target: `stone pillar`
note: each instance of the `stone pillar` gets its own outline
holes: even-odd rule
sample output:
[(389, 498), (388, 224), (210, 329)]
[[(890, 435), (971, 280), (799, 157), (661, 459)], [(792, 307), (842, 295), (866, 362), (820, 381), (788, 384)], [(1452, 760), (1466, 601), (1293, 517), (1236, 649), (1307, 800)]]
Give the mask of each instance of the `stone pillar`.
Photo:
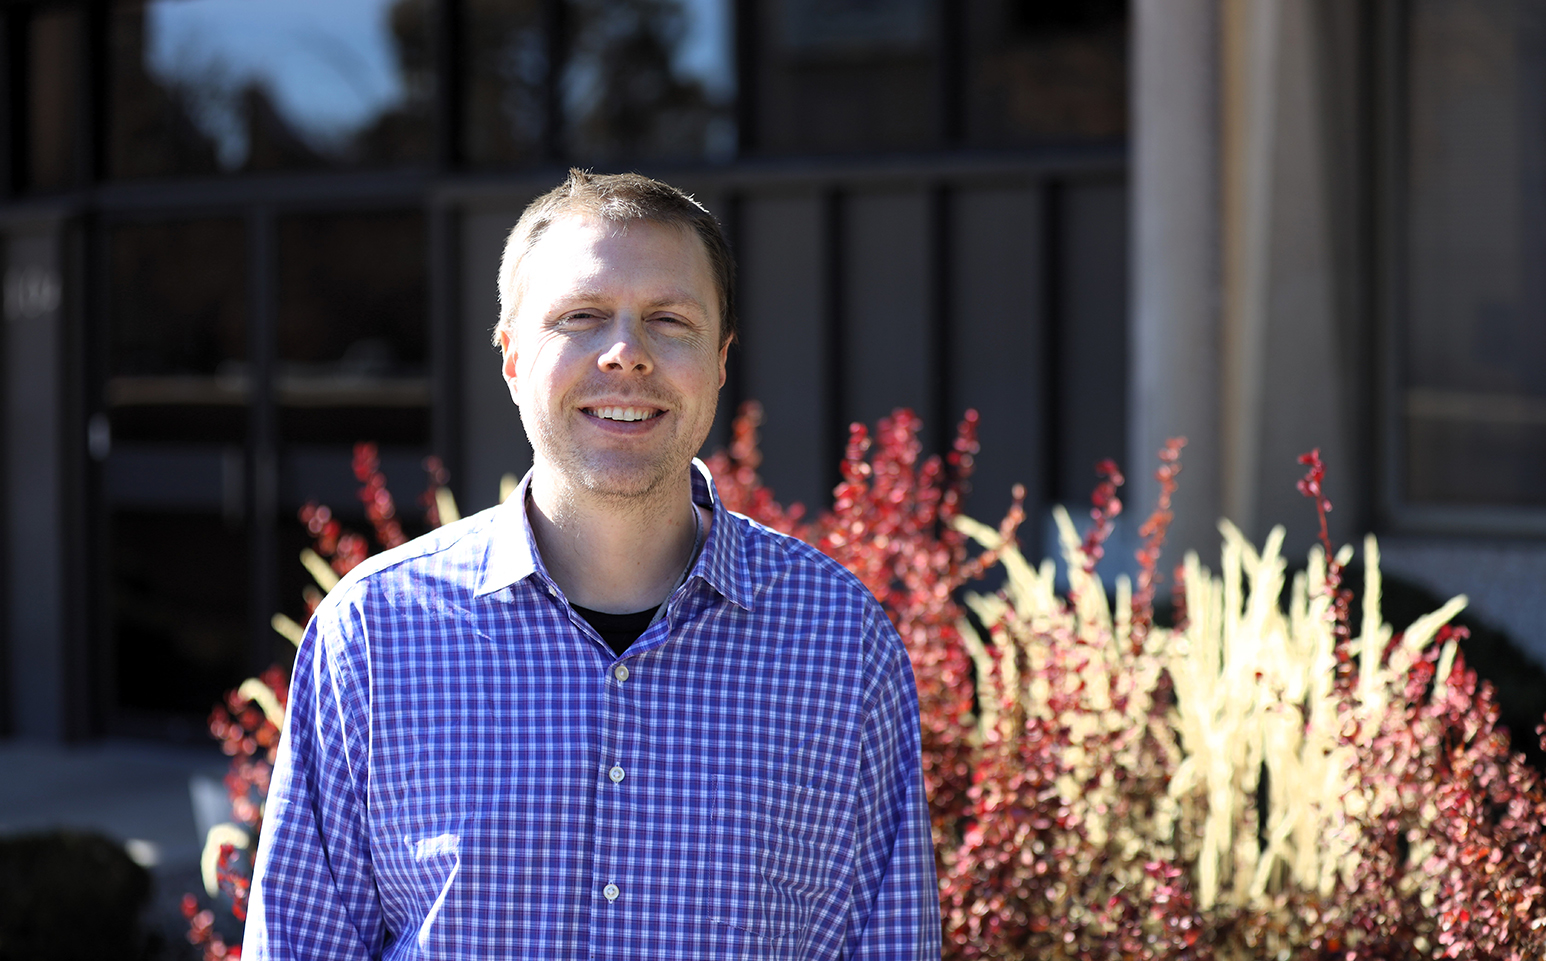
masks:
[(48, 226), (14, 232), (8, 237), (4, 281), (5, 580), (5, 662), (0, 669), (7, 688), (0, 699), (7, 711), (6, 727), (17, 736), (58, 741), (66, 737), (66, 619), (64, 615), (66, 550), (64, 491), (68, 490), (63, 428), (64, 326), (61, 240), (58, 231)]
[[(1346, 435), (1347, 415), (1369, 417), (1369, 411), (1351, 411), (1346, 376), (1359, 359), (1346, 357), (1346, 327), (1359, 319), (1339, 312), (1334, 233), (1353, 229), (1332, 214), (1332, 146), (1327, 137), (1337, 122), (1324, 93), (1329, 65), (1328, 34), (1317, 0), (1222, 0), (1222, 143), (1221, 482), (1222, 509), (1253, 541), (1261, 541), (1273, 525), (1284, 524), (1290, 532), (1290, 556), (1299, 557), (1317, 531), (1312, 507), (1295, 490), (1299, 454), (1319, 446), (1328, 465), (1328, 490), (1341, 508), (1333, 519), (1339, 521), (1358, 513), (1347, 496), (1360, 465), (1351, 462)], [(1340, 84), (1342, 103), (1352, 102), (1351, 82)], [(1353, 157), (1345, 157), (1338, 167), (1354, 169)], [(1355, 530), (1339, 530), (1340, 537), (1357, 537)]]
[(1146, 514), (1156, 497), (1155, 453), (1169, 436), (1188, 437), (1166, 563), (1178, 562), (1183, 548), (1197, 548), (1205, 560), (1218, 555), (1216, 522), (1221, 512), (1220, 388), (1218, 0), (1137, 0), (1133, 6), (1132, 130), (1133, 289), (1130, 373), (1129, 503), (1138, 515)]

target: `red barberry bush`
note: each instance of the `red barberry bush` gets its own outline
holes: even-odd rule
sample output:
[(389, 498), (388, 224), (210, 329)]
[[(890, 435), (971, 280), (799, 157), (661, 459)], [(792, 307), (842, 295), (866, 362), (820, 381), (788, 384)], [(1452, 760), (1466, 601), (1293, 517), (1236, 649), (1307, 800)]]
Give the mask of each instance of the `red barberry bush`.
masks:
[[(1546, 952), (1546, 786), (1509, 746), (1490, 687), (1466, 667), (1449, 621), (1465, 603), (1460, 597), (1396, 635), (1381, 619), (1378, 545), (1366, 539), (1364, 600), (1356, 626), (1343, 576), (1353, 550), (1332, 550), (1325, 523), (1324, 466), (1313, 452), (1300, 488), (1317, 506), (1322, 541), (1288, 587), (1280, 528), (1258, 549), (1224, 521), (1221, 572), (1208, 572), (1191, 553), (1174, 569), (1175, 627), (1157, 626), (1154, 610), (1183, 441), (1173, 439), (1159, 454), (1160, 501), (1140, 529), (1136, 585), (1118, 577), (1109, 590), (1094, 572), (1122, 506), (1118, 466), (1101, 463), (1089, 528), (1082, 537), (1064, 511), (1055, 509), (1069, 585), (1059, 594), (1052, 561), (1033, 566), (1015, 547), (1024, 492), (996, 528), (961, 513), (975, 453), (976, 414), (968, 413), (946, 458), (922, 456), (917, 417), (900, 410), (870, 432), (854, 425), (831, 509), (809, 520), (800, 506), (783, 507), (757, 476), (759, 408), (749, 404), (736, 419), (731, 447), (709, 461), (725, 506), (813, 544), (851, 569), (882, 603), (909, 649), (919, 687), (923, 749), (940, 877), (946, 956), (963, 959), (1273, 959), (1401, 961), (1421, 958), (1540, 959)], [(284, 676), (275, 670), (244, 684), (212, 718), (211, 729), (235, 758), (228, 784), (239, 824), (222, 826), (206, 851), (206, 881), (241, 918), (285, 697)], [(316, 579), (307, 610), (370, 550), (365, 538), (345, 532), (325, 506), (309, 505), (301, 515), (315, 541), (303, 560)], [(390, 547), (404, 537), (372, 447), (361, 444), (354, 467), (378, 544)], [(240, 956), (212, 933), (213, 914), (189, 896), (190, 939), (204, 945), (206, 959)], [(431, 526), (456, 514), (437, 462), (424, 501)], [(993, 565), (1002, 564), (1006, 585), (995, 593), (970, 593), (966, 587)], [(297, 639), (302, 628), (276, 617), (276, 629)]]

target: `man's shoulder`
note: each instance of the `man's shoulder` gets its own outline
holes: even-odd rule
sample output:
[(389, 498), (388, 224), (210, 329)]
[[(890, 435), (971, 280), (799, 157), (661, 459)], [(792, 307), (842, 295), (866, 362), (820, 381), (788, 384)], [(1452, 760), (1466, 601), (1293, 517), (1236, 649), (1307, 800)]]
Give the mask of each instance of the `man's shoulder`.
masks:
[(483, 566), (497, 508), (489, 509), (432, 530), (423, 535), (369, 557), (348, 572), (329, 593), (330, 598), (373, 594), (393, 584), (431, 580), (449, 589), (458, 586), (472, 589)]
[(782, 582), (804, 590), (815, 590), (833, 601), (851, 602), (868, 614), (878, 614), (882, 621), (886, 619), (874, 595), (855, 574), (838, 561), (804, 540), (768, 527), (739, 513), (729, 513), (742, 530), (742, 545), (750, 567), (759, 568), (752, 573), (766, 584)]

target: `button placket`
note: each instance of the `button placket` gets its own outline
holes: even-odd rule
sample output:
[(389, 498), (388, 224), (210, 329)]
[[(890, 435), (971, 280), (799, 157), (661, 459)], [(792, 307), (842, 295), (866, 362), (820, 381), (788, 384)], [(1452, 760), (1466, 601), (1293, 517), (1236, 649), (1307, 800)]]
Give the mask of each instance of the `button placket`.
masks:
[[(596, 796), (593, 876), (606, 906), (617, 904), (621, 895), (621, 886), (630, 882), (625, 839), (630, 836), (632, 815), (630, 798), (622, 792), (627, 774), (622, 759), (633, 757), (637, 727), (637, 692), (630, 680), (637, 681), (636, 671), (620, 662), (604, 665), (600, 755), (596, 769), (604, 775)], [(595, 919), (591, 933), (594, 948), (605, 944), (616, 934), (610, 927), (623, 921), (623, 905), (619, 904), (616, 910), (607, 910)]]

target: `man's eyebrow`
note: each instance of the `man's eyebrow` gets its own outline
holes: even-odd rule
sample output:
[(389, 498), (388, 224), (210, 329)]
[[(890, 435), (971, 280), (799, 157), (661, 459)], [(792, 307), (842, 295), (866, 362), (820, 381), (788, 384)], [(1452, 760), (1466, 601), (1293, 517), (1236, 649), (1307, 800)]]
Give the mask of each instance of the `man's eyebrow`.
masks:
[[(708, 309), (707, 305), (683, 290), (668, 290), (646, 304), (651, 309), (662, 309), (691, 307), (706, 313)], [(576, 288), (562, 298), (561, 303), (568, 304), (577, 301), (603, 302), (611, 299), (602, 288), (585, 286)]]

